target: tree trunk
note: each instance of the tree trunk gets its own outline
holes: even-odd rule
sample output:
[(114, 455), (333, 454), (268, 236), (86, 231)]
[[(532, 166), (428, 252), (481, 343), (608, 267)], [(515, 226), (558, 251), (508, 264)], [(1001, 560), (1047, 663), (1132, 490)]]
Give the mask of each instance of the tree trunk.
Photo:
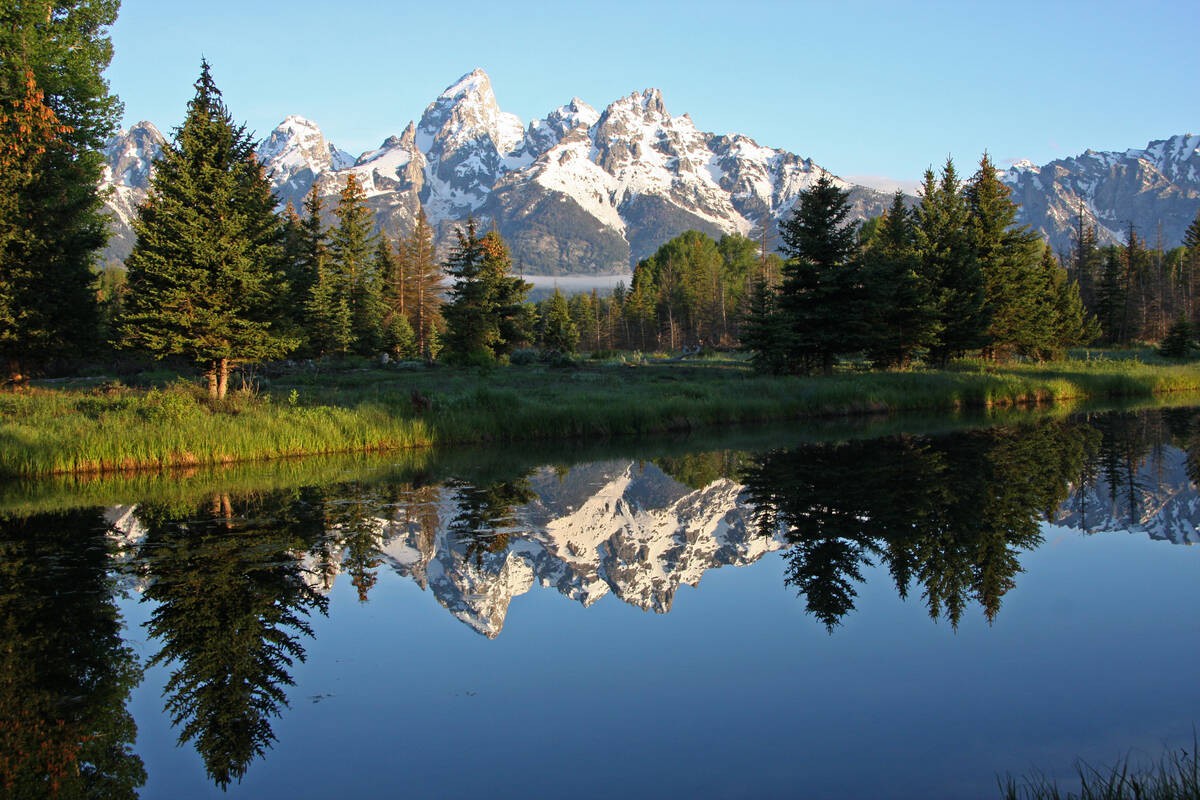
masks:
[(217, 399), (224, 400), (227, 394), (230, 364), (228, 359), (223, 358), (218, 360), (217, 365)]
[(208, 396), (214, 400), (218, 399), (217, 368), (215, 362), (204, 374), (207, 384)]

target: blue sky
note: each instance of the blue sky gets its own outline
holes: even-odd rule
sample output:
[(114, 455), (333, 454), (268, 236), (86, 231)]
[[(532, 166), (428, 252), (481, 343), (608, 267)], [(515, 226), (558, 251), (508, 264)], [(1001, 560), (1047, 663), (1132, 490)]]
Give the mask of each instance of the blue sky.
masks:
[(1039, 164), (1088, 149), (1125, 149), (1179, 133), (1200, 132), (1200, 1), (1127, 2), (795, 2), (625, 2), (390, 3), (361, 0), (272, 2), (125, 0), (112, 32), (116, 53), (107, 77), (126, 105), (125, 126), (147, 118), (167, 132), (181, 121), (202, 56), (207, 57), (234, 117), (262, 137), (291, 112), (314, 119), (332, 142), (355, 155), (402, 131), (445, 87), (476, 66), (488, 71), (501, 109), (517, 114), (526, 123), (577, 96), (599, 109), (636, 89), (659, 87), (671, 114), (689, 113), (701, 131), (746, 133), (761, 144), (798, 153), (843, 176), (883, 176), (912, 181), (950, 155), (965, 174), (986, 148), (999, 164), (1023, 157)]

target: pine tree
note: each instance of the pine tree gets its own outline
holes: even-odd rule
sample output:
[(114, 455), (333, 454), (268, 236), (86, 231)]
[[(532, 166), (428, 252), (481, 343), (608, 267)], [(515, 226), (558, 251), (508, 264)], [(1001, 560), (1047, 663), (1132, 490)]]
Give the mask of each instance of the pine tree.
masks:
[(554, 292), (542, 305), (540, 310), (541, 322), (540, 326), (541, 342), (543, 348), (560, 353), (575, 353), (580, 337), (579, 332), (571, 316), (567, 300), (556, 287)]
[(855, 227), (847, 222), (850, 211), (848, 192), (837, 187), (829, 175), (823, 174), (811, 187), (801, 193), (791, 216), (780, 225), (781, 249), (786, 258), (780, 295), (780, 308), (788, 319), (792, 362), (806, 372), (818, 363), (826, 374), (831, 373), (836, 355), (857, 349), (861, 342), (862, 275), (857, 258), (857, 233)]
[(355, 176), (352, 172), (347, 178), (334, 212), (338, 223), (330, 232), (330, 261), (339, 286), (339, 291), (350, 311), (352, 348), (363, 355), (377, 352), (382, 345), (384, 308), (382, 300), (382, 284), (374, 263), (375, 238), (372, 233), (373, 224), (370, 210), (366, 207), (366, 195)]
[(1041, 268), (1049, 287), (1048, 294), (1050, 298), (1046, 314), (1050, 327), (1049, 343), (1039, 355), (1052, 357), (1060, 354), (1068, 348), (1089, 344), (1099, 338), (1101, 332), (1098, 321), (1086, 310), (1078, 284), (1072, 281), (1048, 244), (1044, 247)]
[(1100, 270), (1100, 253), (1097, 245), (1095, 225), (1085, 225), (1082, 200), (1077, 221), (1072, 257), (1069, 262), (1069, 277), (1078, 284), (1081, 297), (1086, 307), (1093, 307), (1095, 300), (1095, 286)]
[(1197, 321), (1197, 304), (1200, 300), (1197, 294), (1200, 289), (1197, 285), (1200, 281), (1200, 210), (1197, 215), (1187, 229), (1184, 236), (1183, 245), (1186, 249), (1184, 256), (1182, 281), (1184, 286), (1186, 313), (1190, 320)]
[(374, 268), (379, 277), (381, 288), (382, 315), (381, 324), (384, 348), (389, 353), (400, 358), (408, 358), (416, 353), (416, 337), (406, 311), (406, 304), (412, 293), (412, 278), (406, 272), (407, 260), (397, 254), (390, 239), (382, 232), (377, 243)]
[(492, 231), (480, 237), (473, 217), (467, 221), (466, 229), (456, 229), (457, 244), (446, 264), (446, 271), (455, 281), (450, 291), (450, 302), (443, 308), (447, 327), (444, 339), (447, 356), (460, 363), (487, 365), (502, 360), (516, 347), (529, 338), (528, 316), (522, 307), (531, 285), (511, 275), (511, 256), (498, 232)]
[(0, 354), (10, 380), (21, 380), (26, 370), (56, 357), (81, 352), (96, 344), (98, 319), (92, 269), (94, 254), (107, 240), (107, 218), (103, 215), (98, 188), (103, 162), (100, 150), (120, 115), (120, 105), (101, 75), (113, 56), (107, 28), (115, 21), (119, 4), (116, 0), (32, 0), (6, 4), (0, 11)]
[(777, 288), (771, 285), (765, 276), (759, 276), (752, 281), (746, 310), (740, 322), (740, 349), (751, 354), (751, 362), (756, 371), (768, 374), (779, 375), (787, 373), (791, 360), (787, 345), (790, 341), (787, 318), (779, 309)]
[(921, 274), (933, 289), (938, 308), (938, 322), (941, 329), (940, 340), (930, 351), (930, 361), (943, 366), (950, 358), (984, 345), (987, 322), (984, 306), (983, 280), (970, 242), (968, 212), (961, 185), (952, 161), (948, 158), (938, 181), (931, 170), (926, 170), (920, 202), (916, 210), (916, 232)]
[(204, 369), (211, 398), (224, 398), (230, 369), (236, 364), (280, 357), (295, 347), (296, 339), (280, 334), (279, 299), (287, 296), (282, 253), (282, 223), (273, 210), (277, 201), (254, 154), (253, 141), (244, 127), (235, 127), (212, 78), (208, 62), (204, 62), (185, 121), (156, 164), (150, 192), (133, 226), (139, 238), (128, 260), (129, 292), (121, 329), (123, 343), (158, 357), (183, 355)]
[(1105, 343), (1111, 345), (1124, 342), (1123, 319), (1128, 293), (1119, 250), (1114, 247), (1109, 247), (1104, 250), (1099, 279), (1096, 286), (1096, 313)]
[(887, 212), (879, 218), (874, 233), (867, 241), (864, 254), (864, 280), (867, 290), (866, 349), (876, 367), (907, 366), (913, 358), (937, 344), (940, 325), (933, 288), (921, 273), (913, 215), (908, 209), (902, 192), (897, 191)]
[(351, 316), (348, 294), (339, 273), (334, 267), (330, 258), (328, 233), (323, 222), (324, 205), (315, 182), (305, 200), (305, 215), (302, 221), (301, 242), (301, 256), (294, 268), (295, 279), (306, 287), (304, 294), (304, 327), (307, 339), (306, 350), (316, 356), (348, 353), (352, 342)]
[(966, 190), (970, 237), (974, 257), (982, 276), (984, 289), (984, 312), (988, 321), (986, 350), (994, 357), (1004, 358), (1014, 353), (1035, 351), (1046, 340), (1048, 332), (1042, 312), (1049, 299), (1045, 292), (1050, 288), (1039, 279), (1038, 269), (1042, 247), (1040, 239), (1026, 226), (1016, 226), (1017, 206), (1011, 199), (1009, 188), (1002, 183), (986, 152), (982, 157), (977, 172)]
[(430, 360), (435, 356), (434, 345), (436, 336), (443, 326), (441, 311), (444, 274), (436, 259), (432, 230), (424, 211), (420, 208), (413, 230), (399, 242), (400, 257), (407, 279), (408, 300), (406, 304), (409, 321), (415, 337), (415, 346), (419, 355)]
[(1158, 353), (1166, 358), (1177, 359), (1183, 359), (1188, 357), (1195, 346), (1195, 332), (1193, 327), (1187, 319), (1181, 316), (1170, 328), (1166, 336), (1158, 347)]
[(282, 246), (285, 274), (288, 286), (287, 304), (289, 317), (298, 330), (306, 324), (304, 309), (311, 291), (311, 279), (307, 267), (307, 247), (305, 223), (289, 199), (283, 213), (283, 229)]

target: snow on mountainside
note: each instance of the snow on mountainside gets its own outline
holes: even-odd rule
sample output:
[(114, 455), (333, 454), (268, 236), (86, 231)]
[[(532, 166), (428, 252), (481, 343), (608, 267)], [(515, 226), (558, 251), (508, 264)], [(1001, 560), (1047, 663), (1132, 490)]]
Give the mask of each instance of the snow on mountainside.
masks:
[(1047, 237), (1056, 250), (1064, 253), (1072, 246), (1081, 208), (1086, 224), (1095, 224), (1100, 244), (1125, 243), (1131, 222), (1141, 238), (1155, 245), (1161, 225), (1162, 245), (1168, 248), (1181, 244), (1185, 230), (1200, 211), (1200, 136), (1188, 134), (1151, 142), (1144, 148), (1105, 152), (1087, 151), (1081, 155), (1054, 161), (1041, 167), (1022, 161), (1005, 172), (1002, 179), (1013, 189), (1013, 199), (1022, 206), (1019, 219)]
[[(775, 221), (789, 211), (799, 192), (825, 172), (810, 160), (759, 145), (742, 135), (717, 135), (699, 131), (688, 116), (674, 117), (667, 110), (660, 91), (649, 89), (615, 101), (601, 113), (577, 98), (524, 127), (517, 117), (500, 109), (488, 75), (478, 68), (448, 87), (406, 130), (353, 161), (326, 141), (315, 123), (291, 115), (260, 144), (259, 154), (281, 199), (299, 205), (313, 183), (331, 200), (352, 172), (363, 185), (379, 226), (393, 234), (407, 232), (422, 206), (445, 243), (451, 240), (454, 226), (472, 215), (496, 224), (512, 246), (515, 261), (528, 274), (609, 274), (622, 272), (670, 238), (692, 227), (714, 235), (749, 232), (765, 220)], [(882, 193), (844, 183), (852, 192), (857, 216), (880, 213), (890, 199)], [(127, 232), (118, 213), (117, 230), (127, 238)]]
[(353, 165), (354, 158), (327, 141), (315, 123), (296, 115), (291, 115), (276, 127), (258, 149), (258, 156), (271, 174), (274, 188), (282, 203), (291, 201), (298, 210), (302, 207), (303, 200), (315, 179), (323, 173), (345, 169)]
[[(513, 249), (514, 260), (527, 275), (619, 274), (685, 229), (698, 229), (713, 236), (751, 232), (757, 225), (776, 222), (790, 211), (799, 193), (827, 171), (807, 158), (761, 145), (740, 134), (721, 135), (699, 131), (688, 115), (673, 116), (656, 88), (632, 93), (598, 111), (577, 98), (524, 127), (516, 116), (501, 110), (487, 74), (477, 68), (451, 85), (400, 133), (354, 160), (328, 142), (314, 122), (290, 115), (260, 145), (259, 154), (281, 199), (299, 206), (314, 181), (330, 212), (349, 173), (362, 183), (378, 225), (392, 234), (407, 232), (423, 206), (444, 247), (453, 241), (453, 228), (472, 214), (486, 224), (495, 223)], [(1058, 251), (1069, 250), (1081, 204), (1087, 221), (1096, 223), (1101, 242), (1123, 242), (1131, 221), (1147, 241), (1156, 242), (1160, 224), (1165, 247), (1177, 245), (1200, 207), (1200, 136), (1182, 135), (1123, 152), (1089, 152), (1041, 166), (1020, 162), (1002, 174), (1021, 207), (1020, 220), (1047, 236)], [(148, 122), (110, 141), (105, 185), (115, 189), (109, 201), (115, 235), (108, 252), (109, 260), (121, 260), (133, 244), (128, 222), (144, 193), (148, 166), (163, 140)], [(850, 191), (856, 219), (882, 213), (891, 198), (886, 193), (840, 181)]]
[(112, 234), (105, 253), (105, 260), (110, 263), (123, 261), (132, 250), (134, 239), (131, 224), (136, 215), (137, 206), (144, 200), (148, 190), (153, 160), (159, 157), (166, 140), (154, 125), (148, 122), (140, 122), (128, 131), (122, 131), (110, 138), (104, 148), (105, 164), (102, 175), (102, 186), (109, 190), (105, 203), (106, 209), (112, 220)]

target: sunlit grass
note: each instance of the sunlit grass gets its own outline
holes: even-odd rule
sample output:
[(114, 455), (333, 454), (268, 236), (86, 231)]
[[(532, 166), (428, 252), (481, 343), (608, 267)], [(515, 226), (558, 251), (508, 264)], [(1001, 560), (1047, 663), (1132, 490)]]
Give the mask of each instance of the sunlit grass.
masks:
[[(1093, 357), (1045, 364), (1002, 365), (965, 360), (944, 371), (841, 372), (829, 377), (776, 377), (757, 375), (742, 360), (714, 358), (687, 362), (624, 357), (562, 369), (533, 365), (485, 371), (443, 368), (333, 370), (284, 374), (257, 390), (235, 393), (224, 403), (212, 404), (194, 384), (180, 381), (148, 389), (108, 385), (0, 394), (0, 475), (23, 476), (189, 466), (332, 453), (402, 450), (448, 444), (568, 439), (590, 440), (778, 420), (903, 412), (942, 413), (972, 409), (999, 409), (1114, 398), (1177, 397), (1181, 392), (1200, 391), (1200, 368)], [(431, 402), (428, 410), (413, 403), (413, 391)]]

